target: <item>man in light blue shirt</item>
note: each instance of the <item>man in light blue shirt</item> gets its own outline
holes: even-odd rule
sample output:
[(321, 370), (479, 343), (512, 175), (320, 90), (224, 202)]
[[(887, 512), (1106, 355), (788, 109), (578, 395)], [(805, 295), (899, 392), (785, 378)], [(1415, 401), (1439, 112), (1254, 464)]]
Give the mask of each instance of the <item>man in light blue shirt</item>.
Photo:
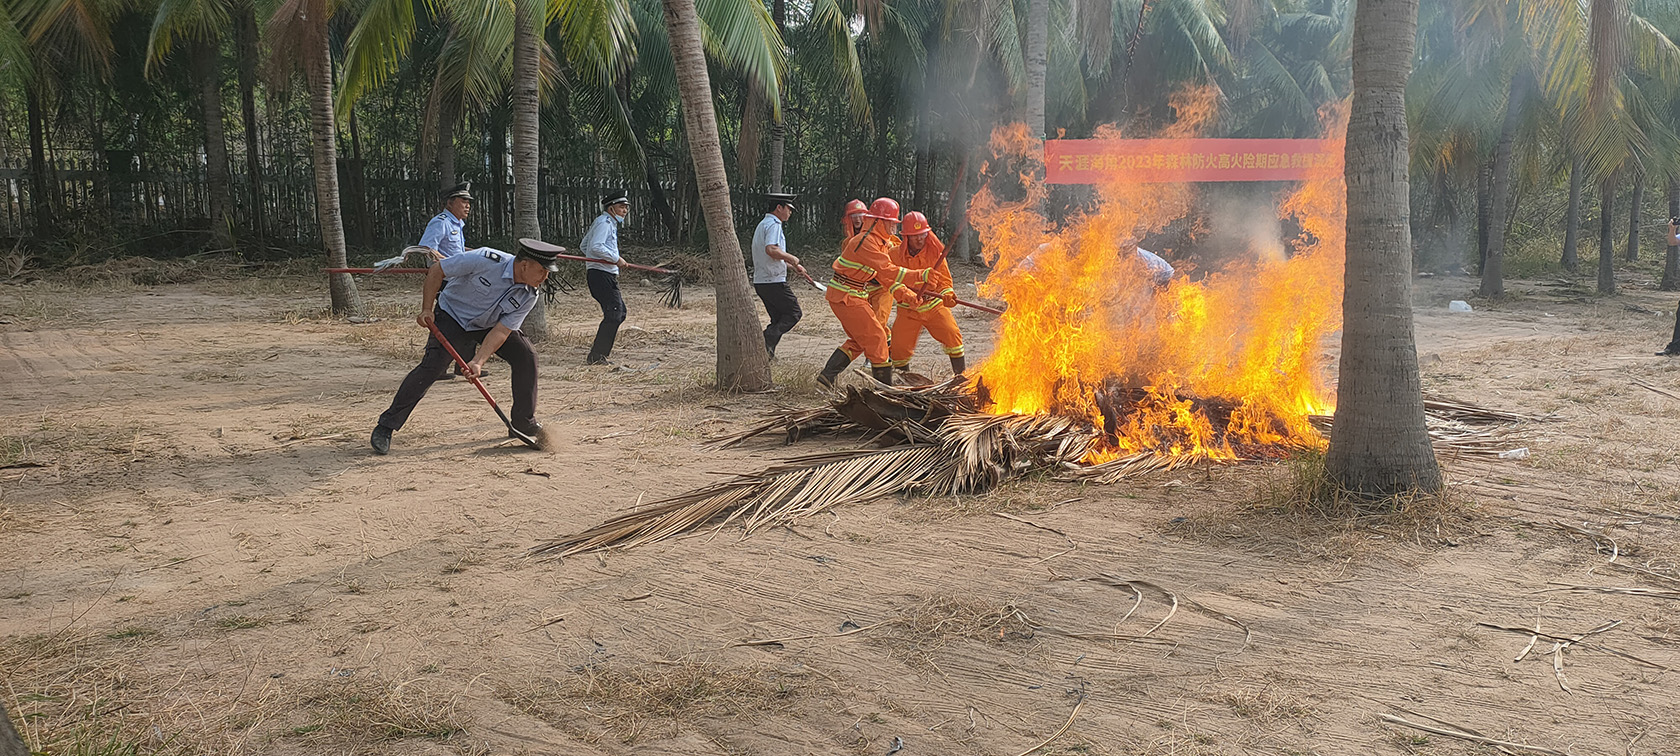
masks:
[(460, 183), (444, 192), (444, 209), (429, 221), (418, 246), (426, 248), (434, 262), (466, 251), (464, 232), (465, 221), (470, 212), (473, 199), (470, 193), (470, 183)]
[[(465, 375), (480, 376), (486, 359), (497, 353), (511, 366), (513, 399), (511, 421), (514, 428), (534, 438), (541, 427), (535, 419), (537, 365), (535, 353), (520, 329), (526, 317), (540, 303), (540, 287), (550, 272), (557, 270), (556, 253), (523, 248), (515, 255), (486, 248), (447, 257), (431, 266), (423, 286), (422, 307), (416, 322), (426, 328), (434, 324), (467, 363)], [(380, 416), (370, 442), (376, 454), (388, 454), (392, 433), (401, 428), (432, 384), (443, 377), (453, 359), (434, 336), (429, 336), (421, 362), (407, 374), (389, 408)]]
[(795, 194), (766, 194), (770, 209), (755, 230), (751, 247), (754, 288), (766, 308), (770, 321), (764, 331), (765, 347), (773, 361), (779, 340), (798, 323), (803, 315), (798, 299), (787, 282), (788, 269), (791, 265), (802, 277), (807, 273), (798, 258), (787, 251), (784, 225), (794, 210)]
[(595, 220), (584, 236), (581, 244), (583, 255), (590, 260), (586, 264), (586, 279), (591, 295), (601, 305), (603, 317), (585, 362), (590, 365), (610, 365), (608, 360), (615, 342), (618, 329), (627, 316), (627, 310), (618, 283), (619, 264), (626, 262), (619, 253), (618, 232), (629, 212), (630, 206), (627, 195), (621, 191), (605, 193), (602, 200), (603, 212)]

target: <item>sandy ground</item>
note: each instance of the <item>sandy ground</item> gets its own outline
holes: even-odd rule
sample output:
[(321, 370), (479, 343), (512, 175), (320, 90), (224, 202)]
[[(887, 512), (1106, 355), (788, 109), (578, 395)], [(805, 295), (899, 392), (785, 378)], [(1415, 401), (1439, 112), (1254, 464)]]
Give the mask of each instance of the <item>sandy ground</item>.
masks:
[[(1445, 461), (1458, 511), (1330, 520), (1275, 507), (1289, 474), (1281, 465), (1180, 472), (1102, 488), (1025, 480), (981, 497), (883, 500), (742, 540), (730, 530), (558, 563), (521, 559), (525, 549), (651, 500), (844, 441), (712, 451), (699, 444), (780, 404), (813, 405), (812, 375), (840, 337), (816, 292), (801, 292), (808, 319), (784, 342), (779, 393), (730, 398), (711, 391), (711, 294), (691, 286), (686, 310), (660, 308), (650, 286), (629, 286), (630, 321), (612, 370), (580, 365), (598, 313), (585, 294), (565, 295), (550, 313), (558, 336), (543, 349), (541, 417), (560, 443), (547, 454), (506, 445), (497, 419), (463, 381), (438, 384), (385, 458), (370, 454), (365, 436), (422, 345), (411, 281), (371, 280), (363, 290), (380, 322), (358, 326), (325, 318), (317, 280), (283, 278), (91, 289), (48, 283), (0, 287), (0, 689), (33, 744), (63, 753), (400, 754), (1020, 754), (1060, 732), (1040, 754), (1455, 754), (1492, 750), (1378, 720), (1384, 714), (1578, 755), (1680, 753), (1680, 531), (1680, 403), (1634, 381), (1680, 394), (1680, 362), (1650, 356), (1667, 338), (1676, 297), (1643, 290), (1604, 300), (1552, 282), (1517, 283), (1513, 299), (1450, 315), (1444, 305), (1473, 288), (1469, 279), (1420, 279), (1417, 323), (1426, 387), (1470, 402), (1560, 418), (1522, 427), (1526, 461)], [(1525, 626), (1568, 638), (1617, 620), (1622, 623), (1558, 654), (1545, 637), (1519, 662), (1530, 637), (1480, 625)], [(964, 314), (973, 365), (989, 351), (988, 320)], [(943, 375), (943, 358), (924, 346), (921, 369)], [(1560, 525), (1605, 533), (1601, 545)], [(507, 396), (505, 364), (490, 385)], [(1644, 589), (1609, 594), (1567, 586)], [(1133, 580), (1138, 592), (1092, 578)]]

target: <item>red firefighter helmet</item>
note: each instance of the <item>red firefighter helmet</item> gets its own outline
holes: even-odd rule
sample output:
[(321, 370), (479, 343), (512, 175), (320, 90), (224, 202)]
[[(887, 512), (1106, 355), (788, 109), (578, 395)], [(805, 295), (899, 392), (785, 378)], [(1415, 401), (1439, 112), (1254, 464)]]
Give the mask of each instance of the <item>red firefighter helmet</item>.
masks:
[(849, 218), (854, 215), (859, 214), (864, 214), (868, 212), (868, 208), (861, 200), (853, 199), (846, 203), (843, 213), (843, 217)]
[(924, 214), (918, 211), (913, 211), (905, 214), (900, 233), (905, 237), (909, 237), (929, 233), (931, 228)]
[(883, 220), (893, 223), (900, 223), (900, 207), (898, 202), (890, 198), (883, 197), (875, 200), (870, 205), (867, 217)]

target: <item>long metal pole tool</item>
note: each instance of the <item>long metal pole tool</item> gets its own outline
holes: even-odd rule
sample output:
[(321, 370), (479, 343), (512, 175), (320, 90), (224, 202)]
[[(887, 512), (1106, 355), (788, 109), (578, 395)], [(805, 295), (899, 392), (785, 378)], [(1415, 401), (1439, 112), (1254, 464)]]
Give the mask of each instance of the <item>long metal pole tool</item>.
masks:
[(496, 402), (477, 376), (467, 374), (467, 364), (434, 323), (428, 323), (427, 326), (433, 336), (448, 352), (461, 370), (462, 374), (476, 387), (506, 426), (509, 432), (529, 447), (540, 450), (544, 448), (537, 439), (515, 428), (509, 418)]

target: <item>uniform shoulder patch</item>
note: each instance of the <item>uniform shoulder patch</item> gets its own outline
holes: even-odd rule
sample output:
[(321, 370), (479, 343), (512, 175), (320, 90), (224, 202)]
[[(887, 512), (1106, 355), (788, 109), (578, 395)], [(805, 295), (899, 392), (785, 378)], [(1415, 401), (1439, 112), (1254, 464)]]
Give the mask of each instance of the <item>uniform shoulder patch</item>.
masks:
[(488, 260), (498, 262), (502, 261), (505, 259), (501, 253), (495, 250), (485, 249), (482, 255)]

